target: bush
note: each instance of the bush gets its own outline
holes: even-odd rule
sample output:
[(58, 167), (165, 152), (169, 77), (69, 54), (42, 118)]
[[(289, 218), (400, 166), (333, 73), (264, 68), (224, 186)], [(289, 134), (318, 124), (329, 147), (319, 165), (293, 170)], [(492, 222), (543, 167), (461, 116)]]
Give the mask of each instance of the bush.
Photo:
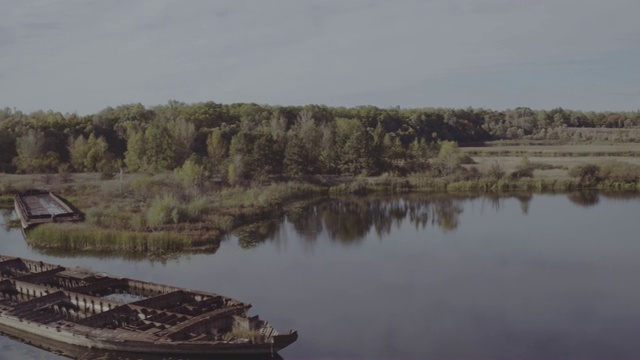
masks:
[(169, 194), (155, 198), (147, 212), (147, 224), (154, 229), (158, 229), (165, 225), (172, 223), (175, 225), (187, 218), (185, 212), (181, 205), (173, 195)]
[(600, 172), (603, 179), (611, 182), (620, 183), (637, 183), (640, 178), (640, 166), (633, 164), (622, 162), (615, 161), (603, 164), (600, 168)]
[(533, 178), (533, 169), (531, 168), (522, 168), (524, 169), (520, 169), (513, 171), (510, 175), (511, 179)]
[(185, 213), (188, 221), (196, 221), (200, 220), (207, 211), (207, 207), (209, 200), (205, 198), (199, 198), (187, 204)]
[(569, 175), (579, 179), (580, 183), (589, 184), (597, 184), (602, 180), (601, 175), (601, 170), (599, 166), (591, 164), (582, 164), (584, 165), (579, 165), (569, 170)]
[(72, 182), (73, 178), (71, 171), (71, 167), (68, 163), (64, 163), (59, 166), (58, 167), (58, 174), (61, 182), (64, 183), (68, 183)]
[(498, 162), (494, 162), (485, 172), (485, 177), (491, 180), (495, 180), (496, 181), (504, 177), (505, 176), (505, 172), (502, 166)]
[(103, 160), (105, 161), (101, 161), (99, 166), (100, 172), (100, 177), (102, 180), (106, 180), (113, 179), (118, 172), (120, 170), (116, 161)]
[(605, 182), (611, 186), (615, 186), (626, 184), (636, 184), (640, 179), (640, 166), (624, 162), (614, 161), (600, 165), (588, 164), (579, 165), (569, 170), (569, 175), (579, 179), (581, 184), (599, 184)]

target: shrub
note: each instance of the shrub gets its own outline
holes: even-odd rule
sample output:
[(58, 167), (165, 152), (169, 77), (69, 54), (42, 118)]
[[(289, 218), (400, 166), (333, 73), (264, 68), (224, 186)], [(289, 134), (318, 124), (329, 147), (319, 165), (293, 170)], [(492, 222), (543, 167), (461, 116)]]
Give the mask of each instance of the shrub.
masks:
[(569, 170), (569, 175), (579, 179), (580, 183), (593, 184), (599, 183), (602, 179), (600, 174), (601, 170), (599, 166), (592, 164), (582, 164), (584, 165), (579, 165)]
[(175, 225), (186, 217), (184, 213), (185, 213), (177, 199), (171, 194), (165, 194), (164, 196), (156, 197), (147, 212), (147, 224), (154, 229), (158, 229), (164, 225), (172, 223)]
[(100, 178), (104, 180), (106, 180), (113, 179), (118, 172), (119, 171), (119, 167), (117, 162), (113, 160), (110, 160), (106, 159), (102, 161), (101, 161), (99, 165), (100, 173)]
[(510, 175), (511, 179), (516, 179), (529, 178), (533, 177), (533, 169), (531, 168), (522, 168), (524, 169), (520, 169), (513, 171)]
[(602, 178), (611, 182), (624, 183), (637, 183), (640, 178), (640, 166), (624, 162), (613, 161), (601, 165), (601, 172)]
[(73, 177), (71, 171), (71, 167), (68, 163), (64, 163), (58, 166), (58, 174), (61, 182), (64, 183), (68, 183), (72, 181)]
[(494, 162), (486, 171), (484, 175), (488, 178), (488, 179), (497, 181), (497, 180), (502, 178), (505, 174), (505, 172), (502, 166), (498, 162)]
[(205, 198), (199, 198), (187, 204), (185, 213), (188, 221), (196, 221), (200, 220), (207, 210), (207, 206), (209, 202), (209, 200)]

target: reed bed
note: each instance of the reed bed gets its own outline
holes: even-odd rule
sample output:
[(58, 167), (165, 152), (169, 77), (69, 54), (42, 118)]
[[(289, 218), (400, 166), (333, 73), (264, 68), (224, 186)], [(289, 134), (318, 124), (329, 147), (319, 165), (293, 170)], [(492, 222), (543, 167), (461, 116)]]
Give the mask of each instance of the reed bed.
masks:
[[(585, 166), (583, 161), (572, 163), (560, 159), (511, 158), (509, 163), (499, 158), (470, 165), (461, 165), (449, 171), (439, 173), (435, 171), (398, 176), (389, 173), (376, 177), (320, 177), (245, 187), (227, 187), (189, 188), (176, 181), (172, 173), (149, 176), (137, 174), (128, 176), (122, 184), (114, 181), (93, 179), (86, 175), (78, 176), (72, 184), (60, 184), (51, 188), (59, 192), (85, 213), (86, 224), (44, 224), (28, 232), (28, 242), (37, 248), (50, 249), (159, 254), (198, 249), (204, 246), (216, 245), (224, 235), (243, 226), (280, 217), (286, 212), (286, 205), (299, 200), (314, 199), (320, 196), (361, 195), (372, 193), (446, 192), (451, 194), (467, 192), (482, 193), (569, 191), (592, 189), (620, 191), (640, 191), (640, 164), (634, 164), (634, 159), (599, 164), (594, 180), (568, 174), (573, 167)], [(27, 176), (23, 178), (12, 175), (10, 187), (6, 181), (3, 188), (13, 191), (34, 179)], [(13, 205), (13, 198), (9, 193), (0, 194), (0, 204)], [(548, 177), (548, 172), (559, 172), (562, 176)]]
[(13, 196), (5, 195), (0, 195), (0, 207), (7, 208), (13, 207), (14, 203), (14, 201)]
[(125, 231), (98, 229), (84, 224), (43, 224), (27, 232), (27, 240), (30, 245), (40, 248), (54, 248), (70, 250), (113, 251), (149, 253), (175, 252), (187, 249), (191, 246), (192, 241), (184, 235), (171, 232), (161, 232), (149, 233)]

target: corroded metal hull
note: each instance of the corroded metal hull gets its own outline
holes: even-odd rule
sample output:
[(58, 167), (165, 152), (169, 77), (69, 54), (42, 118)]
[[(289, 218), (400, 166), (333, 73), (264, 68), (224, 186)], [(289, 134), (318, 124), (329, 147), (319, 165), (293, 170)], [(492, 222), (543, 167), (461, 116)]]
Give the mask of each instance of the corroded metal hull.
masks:
[(250, 305), (231, 298), (211, 293), (183, 289), (175, 287), (123, 278), (111, 277), (78, 269), (68, 269), (60, 266), (0, 255), (0, 331), (17, 336), (24, 334), (76, 347), (139, 353), (203, 355), (212, 354), (240, 355), (253, 354), (273, 354), (294, 342), (298, 335), (293, 330), (287, 334), (280, 334), (267, 323), (256, 316), (247, 316)]

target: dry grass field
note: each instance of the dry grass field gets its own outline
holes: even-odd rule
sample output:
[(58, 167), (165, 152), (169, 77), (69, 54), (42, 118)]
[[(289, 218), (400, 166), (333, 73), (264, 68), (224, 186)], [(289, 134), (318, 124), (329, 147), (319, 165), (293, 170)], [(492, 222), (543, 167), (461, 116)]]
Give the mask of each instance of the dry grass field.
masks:
[[(0, 173), (0, 193), (10, 192), (12, 190), (22, 191), (30, 189), (43, 189), (53, 191), (60, 191), (68, 187), (95, 187), (99, 190), (107, 190), (118, 189), (120, 181), (117, 175), (115, 179), (105, 180), (101, 179), (99, 173), (81, 173), (73, 174), (69, 177), (68, 182), (64, 180), (62, 176), (58, 174), (32, 174), (28, 175), (20, 174), (12, 174)], [(123, 181), (126, 185), (132, 177), (140, 176), (133, 174), (124, 174)]]
[(564, 145), (501, 145), (498, 143), (493, 143), (488, 146), (480, 147), (464, 147), (460, 149), (464, 152), (472, 156), (503, 155), (510, 156), (549, 157), (575, 157), (598, 156), (614, 156), (627, 157), (640, 156), (640, 143), (624, 143), (592, 145), (588, 144)]
[(569, 178), (568, 170), (576, 166), (586, 164), (594, 164), (599, 165), (609, 162), (616, 161), (640, 165), (640, 144), (631, 143), (603, 145), (499, 145), (494, 143), (490, 146), (484, 147), (465, 147), (460, 149), (465, 153), (471, 156), (480, 170), (484, 170), (497, 163), (508, 173), (515, 171), (526, 156), (530, 163), (547, 165), (551, 169), (536, 169), (533, 177), (552, 179), (558, 179)]

